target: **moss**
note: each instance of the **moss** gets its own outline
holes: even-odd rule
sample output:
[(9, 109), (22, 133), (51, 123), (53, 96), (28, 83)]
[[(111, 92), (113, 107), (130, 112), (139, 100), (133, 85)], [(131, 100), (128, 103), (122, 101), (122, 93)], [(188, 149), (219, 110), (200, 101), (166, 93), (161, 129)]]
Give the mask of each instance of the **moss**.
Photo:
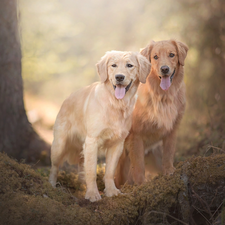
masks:
[(192, 159), (190, 165), (188, 169), (188, 175), (190, 178), (190, 183), (191, 181), (194, 185), (204, 183), (208, 182), (214, 184), (218, 178), (223, 177), (224, 177), (225, 165), (225, 159), (224, 155), (214, 155), (216, 156), (208, 157), (197, 157)]
[(221, 214), (221, 220), (222, 224), (225, 224), (225, 200), (224, 198), (224, 202)]
[[(224, 208), (220, 207), (222, 199), (225, 199), (224, 185), (225, 179), (225, 155), (213, 155), (207, 158), (199, 157), (190, 159), (177, 165), (177, 169), (173, 176), (164, 176), (160, 175), (140, 186), (123, 185), (122, 190), (123, 194), (111, 198), (105, 197), (103, 193), (104, 187), (103, 177), (104, 175), (104, 167), (99, 167), (97, 182), (102, 195), (103, 200), (93, 203), (84, 199), (85, 187), (78, 179), (77, 173), (71, 171), (69, 172), (61, 171), (58, 177), (59, 187), (54, 189), (48, 182), (47, 172), (40, 170), (35, 171), (28, 165), (17, 162), (4, 154), (0, 153), (0, 215), (2, 224), (117, 224), (175, 224), (179, 224), (172, 216), (183, 221), (193, 218), (196, 222), (198, 218), (191, 214), (193, 210), (192, 206), (202, 207), (200, 203), (189, 193), (192, 191), (210, 205), (210, 209), (215, 211), (218, 207), (215, 217), (221, 214), (221, 220), (224, 220)], [(180, 206), (185, 204), (191, 208)], [(183, 212), (185, 207), (188, 212)]]
[(103, 192), (105, 188), (104, 179), (103, 180), (105, 173), (105, 167), (101, 164), (100, 163), (97, 167), (97, 182), (98, 190), (101, 192)]

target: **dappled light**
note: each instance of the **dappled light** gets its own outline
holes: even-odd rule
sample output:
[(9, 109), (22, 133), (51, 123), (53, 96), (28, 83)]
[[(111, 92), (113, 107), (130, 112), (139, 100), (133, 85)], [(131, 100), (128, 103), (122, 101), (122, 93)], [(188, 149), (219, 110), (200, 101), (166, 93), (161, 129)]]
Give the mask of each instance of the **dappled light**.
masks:
[[(106, 1), (102, 0), (47, 0), (1, 0), (0, 5), (0, 116), (0, 218), (2, 224), (117, 224), (161, 224), (220, 225), (225, 224), (225, 82), (225, 0), (219, 0), (123, 0)], [(137, 113), (143, 105), (144, 111), (140, 114), (140, 118), (146, 118), (145, 114), (152, 118), (153, 113), (145, 110), (149, 104), (156, 118), (160, 117), (160, 122), (169, 127), (168, 132), (158, 125), (156, 120), (152, 120), (151, 131), (145, 132), (145, 119), (136, 122), (138, 129), (143, 125), (143, 133), (127, 128), (126, 134), (131, 136), (131, 141), (123, 149), (135, 146), (138, 154), (131, 156), (131, 151), (123, 151), (123, 157), (109, 161), (119, 166), (110, 172), (111, 183), (118, 196), (107, 195), (107, 170), (104, 151), (99, 151), (98, 155), (96, 180), (99, 198), (94, 202), (85, 199), (86, 187), (81, 157), (78, 165), (70, 165), (66, 162), (60, 168), (58, 174), (53, 172), (55, 188), (49, 183), (50, 165), (50, 150), (53, 139), (53, 130), (57, 115), (63, 102), (71, 93), (100, 80), (96, 65), (107, 51), (113, 50), (138, 52), (142, 49), (150, 52), (148, 44), (169, 39), (177, 53), (169, 53), (176, 57), (174, 71), (170, 77), (165, 73), (165, 78), (155, 75), (162, 90), (166, 91), (171, 87), (178, 87), (177, 101), (182, 107), (175, 103), (175, 98), (157, 97), (157, 103), (153, 104), (144, 95), (150, 94), (155, 97), (155, 93), (143, 88), (144, 92), (140, 101), (134, 97), (136, 89), (132, 92)], [(74, 117), (75, 113), (70, 112), (80, 103), (79, 117), (88, 111), (89, 123), (98, 112), (100, 103), (93, 114), (93, 106), (100, 101), (96, 96), (96, 92), (88, 88), (83, 97), (77, 94), (75, 101), (70, 101), (71, 107), (65, 108), (62, 121), (58, 125), (62, 135), (56, 145), (56, 158), (59, 144), (66, 149), (55, 164), (59, 164), (70, 150), (72, 145), (80, 141), (79, 156), (83, 156), (82, 148), (86, 133), (82, 136), (77, 128), (70, 121), (81, 121), (84, 132), (88, 123), (80, 118), (68, 121), (68, 136), (64, 135), (65, 121)], [(145, 80), (141, 74), (141, 64), (137, 57), (135, 66), (125, 61), (125, 66), (131, 65), (139, 72), (136, 80), (131, 79), (126, 87), (119, 84), (113, 84), (115, 91), (115, 106), (125, 96), (126, 92)], [(123, 147), (125, 132), (119, 134), (120, 123), (111, 133), (102, 129), (101, 135), (106, 137), (106, 142), (115, 140), (115, 147), (120, 140)], [(179, 74), (183, 75), (183, 63), (185, 89), (174, 83)], [(171, 103), (162, 114), (155, 108), (167, 100)], [(147, 75), (150, 69), (151, 58), (146, 59), (142, 51), (142, 56), (149, 69), (145, 69)], [(183, 114), (186, 96), (186, 106), (183, 118), (177, 130), (178, 116)], [(159, 140), (158, 136), (164, 140), (145, 147), (145, 143), (153, 143), (152, 139)], [(129, 114), (125, 111), (132, 105), (129, 100), (130, 105), (122, 108), (123, 116)], [(152, 134), (151, 139), (142, 140), (144, 131), (146, 135)], [(118, 174), (125, 179), (124, 183), (117, 183)], [(87, 108), (91, 97), (95, 99), (94, 103)], [(127, 116), (123, 126), (131, 124)], [(132, 163), (142, 157), (143, 161), (138, 164)], [(136, 173), (135, 181), (131, 175), (133, 168)], [(173, 152), (174, 148), (176, 142), (175, 158), (173, 164)], [(114, 171), (119, 168), (122, 172), (114, 175)], [(163, 167), (165, 161), (169, 162), (169, 167)], [(102, 127), (98, 118), (96, 126)], [(167, 140), (168, 149), (163, 152)], [(107, 100), (109, 95), (100, 94)], [(183, 50), (177, 45), (182, 42)], [(72, 160), (75, 154), (67, 156)], [(93, 143), (100, 145), (96, 138)], [(177, 134), (171, 135), (173, 128)], [(134, 140), (137, 133), (137, 146)], [(112, 122), (117, 120), (111, 115)], [(167, 53), (168, 48), (162, 45)]]

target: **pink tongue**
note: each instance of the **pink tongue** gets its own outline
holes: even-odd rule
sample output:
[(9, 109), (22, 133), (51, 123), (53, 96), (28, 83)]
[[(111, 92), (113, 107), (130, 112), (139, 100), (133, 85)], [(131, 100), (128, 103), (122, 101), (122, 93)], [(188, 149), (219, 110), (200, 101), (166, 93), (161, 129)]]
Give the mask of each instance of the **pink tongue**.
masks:
[(119, 86), (121, 87), (117, 86), (116, 85), (115, 92), (115, 97), (118, 99), (122, 99), (125, 95), (125, 87)]
[(164, 90), (168, 90), (171, 84), (170, 79), (170, 77), (168, 76), (166, 77), (162, 77), (161, 80), (160, 87)]

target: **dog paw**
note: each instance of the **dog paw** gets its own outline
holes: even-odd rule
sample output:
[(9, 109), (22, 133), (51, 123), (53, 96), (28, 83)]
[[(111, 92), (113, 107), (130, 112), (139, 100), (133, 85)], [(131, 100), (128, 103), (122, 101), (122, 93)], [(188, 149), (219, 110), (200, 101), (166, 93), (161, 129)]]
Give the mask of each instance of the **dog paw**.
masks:
[(104, 190), (106, 196), (109, 197), (116, 196), (121, 193), (121, 191), (115, 187), (113, 188), (109, 188)]
[(53, 188), (56, 188), (56, 179), (54, 179), (50, 177), (49, 180), (49, 181)]
[(96, 191), (90, 190), (92, 191), (87, 191), (85, 195), (85, 199), (87, 199), (91, 201), (92, 202), (93, 202), (97, 201), (101, 199), (101, 197), (97, 189)]
[(165, 167), (164, 169), (163, 167), (163, 174), (166, 175), (173, 175), (173, 173), (174, 173), (176, 169), (173, 167), (167, 168), (169, 167)]

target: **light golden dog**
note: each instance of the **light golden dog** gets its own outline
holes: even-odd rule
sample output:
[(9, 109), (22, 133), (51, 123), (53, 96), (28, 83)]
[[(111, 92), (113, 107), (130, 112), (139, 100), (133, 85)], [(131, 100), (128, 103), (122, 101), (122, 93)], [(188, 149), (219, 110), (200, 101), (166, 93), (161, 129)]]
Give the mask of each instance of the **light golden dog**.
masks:
[[(124, 141), (128, 134), (131, 127), (132, 113), (136, 99), (135, 95), (140, 82), (145, 83), (146, 78), (150, 71), (150, 64), (148, 60), (139, 53), (114, 51), (106, 53), (97, 65), (98, 73), (102, 82), (97, 82), (74, 93), (64, 102), (57, 117), (54, 128), (54, 139), (51, 150), (51, 156), (52, 166), (49, 179), (50, 183), (55, 187), (57, 178), (58, 168), (61, 163), (66, 160), (71, 164), (79, 163), (80, 168), (84, 159), (84, 171), (87, 188), (85, 198), (93, 202), (101, 199), (96, 182), (97, 154), (98, 150), (102, 149), (106, 150), (106, 168), (104, 180), (105, 180), (105, 193), (108, 197), (116, 195), (121, 192), (115, 187), (114, 178), (114, 174), (118, 161), (123, 149)], [(83, 152), (83, 159), (81, 154)]]
[(147, 79), (146, 84), (141, 84), (138, 89), (138, 97), (132, 117), (132, 127), (129, 135), (126, 139), (123, 153), (120, 158), (116, 172), (116, 186), (118, 187), (128, 180), (130, 184), (134, 183), (139, 184), (143, 183), (145, 178), (145, 168), (144, 159), (145, 151), (151, 147), (154, 144), (161, 140), (163, 141), (162, 162), (162, 168), (163, 174), (173, 174), (175, 169), (173, 165), (175, 150), (176, 135), (177, 129), (185, 110), (185, 87), (183, 79), (184, 73), (184, 61), (187, 55), (188, 47), (183, 43), (173, 40), (165, 40), (167, 41), (152, 42), (148, 46), (141, 50), (141, 54), (147, 58), (151, 63), (151, 71)]

